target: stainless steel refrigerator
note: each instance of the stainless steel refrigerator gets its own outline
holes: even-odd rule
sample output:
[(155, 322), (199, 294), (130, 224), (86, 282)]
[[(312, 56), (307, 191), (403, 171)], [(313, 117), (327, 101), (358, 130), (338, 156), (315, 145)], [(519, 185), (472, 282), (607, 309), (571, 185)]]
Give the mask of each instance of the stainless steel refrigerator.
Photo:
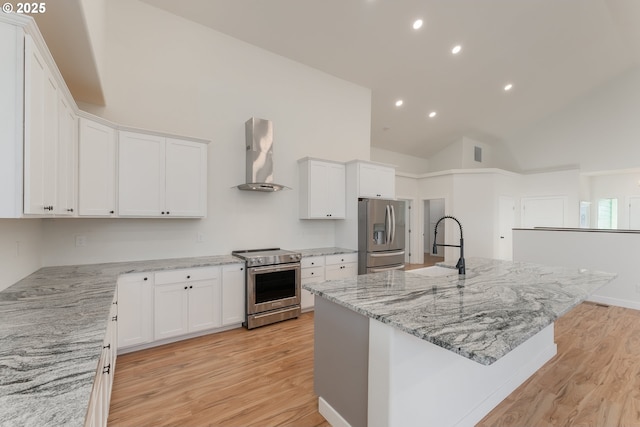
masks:
[(358, 242), (359, 257), (358, 270), (359, 274), (373, 273), (390, 270), (404, 270), (405, 248), (405, 202), (392, 200), (370, 199), (358, 199)]

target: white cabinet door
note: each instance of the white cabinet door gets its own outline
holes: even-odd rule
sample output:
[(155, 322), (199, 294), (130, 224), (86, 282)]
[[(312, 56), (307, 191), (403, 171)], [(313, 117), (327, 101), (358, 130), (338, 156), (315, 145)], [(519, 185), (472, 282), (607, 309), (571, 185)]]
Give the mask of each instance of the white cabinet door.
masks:
[(342, 264), (326, 265), (325, 276), (326, 280), (332, 280), (353, 277), (357, 276), (357, 263), (346, 263)]
[(330, 164), (329, 166), (328, 175), (329, 209), (332, 219), (344, 219), (346, 215), (346, 197), (345, 193), (346, 189), (345, 165), (339, 164)]
[(357, 276), (357, 253), (350, 253), (348, 254), (339, 254), (326, 256), (325, 261), (326, 265), (325, 272), (325, 280), (332, 280)]
[(154, 287), (154, 339), (159, 340), (185, 334), (188, 332), (188, 285), (183, 283), (173, 283)]
[(24, 47), (23, 43), (24, 39), (23, 29), (6, 22), (0, 22), (0, 77), (0, 110), (2, 119), (0, 123), (0, 218), (18, 218), (23, 216), (23, 172), (24, 110), (23, 106), (24, 94)]
[(152, 135), (120, 131), (118, 141), (118, 212), (120, 216), (142, 216), (147, 217), (162, 216), (166, 214), (165, 207), (165, 138)]
[(245, 321), (245, 308), (246, 304), (245, 299), (245, 268), (244, 264), (233, 264), (222, 267), (222, 326), (241, 323)]
[(220, 325), (219, 301), (218, 297), (220, 292), (219, 289), (220, 284), (218, 279), (207, 279), (188, 283), (188, 331), (192, 332), (221, 326)]
[(395, 199), (395, 171), (393, 167), (375, 164), (360, 162), (358, 165), (358, 197), (372, 198)]
[(118, 347), (121, 348), (147, 343), (153, 341), (153, 326), (152, 322), (153, 304), (153, 273), (145, 274), (130, 274), (120, 276), (118, 280)]
[(77, 118), (74, 113), (69, 101), (60, 93), (58, 104), (59, 123), (58, 156), (57, 179), (57, 202), (55, 208), (55, 215), (73, 215), (77, 210), (76, 204), (77, 194), (77, 156), (78, 130)]
[(166, 138), (166, 199), (165, 209), (171, 217), (206, 217), (207, 201), (207, 144), (198, 143), (170, 138)]
[(28, 34), (25, 38), (25, 90), (24, 107), (25, 111), (24, 124), (24, 214), (53, 214), (56, 202), (56, 177), (57, 155), (58, 125), (58, 89), (57, 84), (42, 56)]
[(307, 159), (299, 161), (300, 185), (300, 219), (345, 219), (345, 165), (337, 163), (312, 159)]
[(79, 215), (94, 216), (115, 216), (116, 206), (115, 187), (116, 179), (116, 134), (114, 129), (96, 122), (81, 117), (80, 122), (79, 147), (79, 201)]

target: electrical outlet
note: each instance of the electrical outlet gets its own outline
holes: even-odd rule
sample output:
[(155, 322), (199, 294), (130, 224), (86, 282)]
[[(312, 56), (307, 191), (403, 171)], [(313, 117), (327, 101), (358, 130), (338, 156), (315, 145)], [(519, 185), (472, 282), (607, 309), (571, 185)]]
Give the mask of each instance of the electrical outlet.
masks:
[(20, 255), (20, 241), (16, 241), (15, 250), (15, 257), (19, 257)]
[(87, 239), (86, 236), (82, 235), (79, 235), (75, 237), (75, 246), (78, 247), (85, 247), (87, 243)]
[(199, 243), (205, 242), (204, 241), (204, 233), (200, 232), (197, 233), (196, 241)]

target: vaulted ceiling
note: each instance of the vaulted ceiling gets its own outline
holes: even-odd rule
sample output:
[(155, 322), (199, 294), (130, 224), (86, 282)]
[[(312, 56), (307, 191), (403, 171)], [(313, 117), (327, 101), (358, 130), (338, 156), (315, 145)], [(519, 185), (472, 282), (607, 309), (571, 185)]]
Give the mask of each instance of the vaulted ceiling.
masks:
[[(140, 0), (149, 4), (244, 41), (372, 90), (371, 146), (425, 158), (464, 135), (485, 142), (504, 142), (585, 94), (640, 63), (640, 0), (384, 0)], [(423, 19), (423, 26), (416, 30), (411, 26), (416, 19)], [(460, 44), (460, 52), (454, 55), (451, 48)], [(510, 91), (503, 90), (506, 84), (514, 85)]]

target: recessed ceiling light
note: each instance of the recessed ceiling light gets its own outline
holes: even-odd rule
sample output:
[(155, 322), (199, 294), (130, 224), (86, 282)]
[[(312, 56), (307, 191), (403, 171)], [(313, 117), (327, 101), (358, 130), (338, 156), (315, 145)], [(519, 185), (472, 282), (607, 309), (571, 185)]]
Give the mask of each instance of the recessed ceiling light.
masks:
[(417, 19), (413, 24), (413, 29), (418, 30), (416, 29), (420, 29), (423, 25), (423, 20), (421, 19)]
[(395, 104), (398, 108), (399, 107), (403, 105), (403, 100), (397, 100)]
[(455, 55), (456, 54), (458, 54), (461, 50), (461, 45), (457, 45), (453, 47), (451, 52)]
[(504, 89), (505, 91), (509, 91), (513, 88), (513, 84), (509, 83), (510, 84), (505, 85)]
[(431, 111), (433, 112), (429, 113), (429, 118), (433, 118), (438, 114), (435, 111)]

